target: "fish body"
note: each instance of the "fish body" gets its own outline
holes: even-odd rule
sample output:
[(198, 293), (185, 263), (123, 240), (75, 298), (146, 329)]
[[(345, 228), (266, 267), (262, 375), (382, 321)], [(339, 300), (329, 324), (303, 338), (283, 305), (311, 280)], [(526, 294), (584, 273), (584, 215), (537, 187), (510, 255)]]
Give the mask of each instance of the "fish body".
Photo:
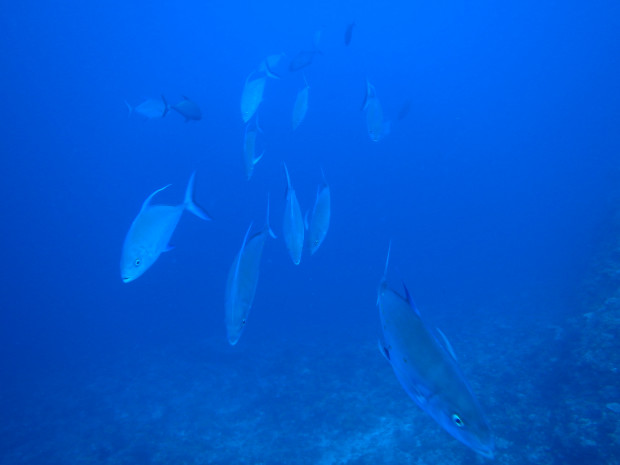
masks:
[(323, 174), (323, 184), (318, 188), (315, 203), (312, 212), (311, 221), (306, 225), (308, 230), (308, 241), (311, 254), (315, 253), (321, 245), (325, 238), (329, 228), (331, 211), (331, 199), (330, 188)]
[(250, 236), (252, 225), (248, 228), (241, 247), (234, 260), (229, 271), (226, 289), (226, 310), (225, 315), (228, 340), (231, 346), (238, 342), (245, 327), (254, 299), (258, 283), (260, 263), (263, 249), (266, 241), (269, 236), (275, 237), (269, 226), (269, 201), (268, 203), (266, 225), (262, 230)]
[(162, 95), (161, 99), (147, 99), (133, 108), (128, 102), (125, 102), (128, 108), (129, 116), (135, 113), (146, 119), (156, 119), (165, 117), (169, 108), (164, 97)]
[(384, 275), (379, 287), (377, 303), (379, 308), (384, 339), (380, 343), (380, 349), (393, 368), (395, 374), (404, 389), (419, 407), (431, 416), (434, 420), (454, 437), (478, 453), (489, 458), (493, 458), (494, 442), (489, 426), (479, 405), (455, 360), (426, 327), (406, 288), (404, 297), (389, 287)]
[(159, 205), (152, 205), (151, 200), (155, 195), (168, 187), (168, 185), (155, 191), (146, 199), (139, 213), (132, 223), (124, 241), (120, 265), (122, 282), (131, 282), (139, 277), (154, 264), (162, 252), (170, 250), (169, 241), (179, 221), (184, 210), (188, 210), (202, 219), (207, 220), (211, 219), (208, 213), (196, 204), (193, 199), (194, 180), (195, 172), (191, 177), (186, 190), (184, 203), (175, 206)]
[(292, 58), (289, 64), (289, 70), (292, 72), (298, 71), (312, 64), (315, 57), (320, 52), (317, 50), (305, 50), (300, 52)]
[(383, 111), (375, 90), (374, 86), (367, 80), (367, 90), (362, 109), (366, 111), (366, 115), (367, 131), (371, 140), (377, 143), (390, 133), (390, 121), (384, 121)]
[(295, 130), (304, 119), (307, 112), (308, 107), (309, 87), (306, 80), (306, 85), (298, 94), (295, 102), (293, 111), (292, 122), (293, 130)]
[(291, 258), (294, 264), (298, 265), (301, 260), (304, 241), (304, 224), (300, 206), (293, 188), (291, 184), (289, 174), (286, 165), (284, 165), (287, 181), (286, 203), (283, 221), (283, 233), (285, 242)]
[(259, 162), (262, 157), (264, 152), (257, 156), (256, 153), (256, 141), (259, 130), (257, 126), (255, 129), (249, 129), (249, 123), (246, 127), (244, 138), (244, 152), (243, 157), (246, 176), (248, 180), (251, 179), (255, 165)]
[(352, 37), (353, 30), (355, 26), (355, 22), (353, 22), (348, 25), (346, 29), (345, 34), (344, 42), (347, 47), (350, 44)]
[(180, 114), (185, 118), (185, 122), (189, 122), (190, 120), (197, 121), (202, 118), (202, 114), (200, 108), (196, 103), (184, 96), (182, 100), (178, 103), (169, 107), (176, 111)]
[(266, 79), (265, 75), (257, 78), (250, 79), (253, 73), (251, 73), (246, 80), (241, 98), (241, 113), (243, 121), (246, 123), (250, 120), (258, 108), (262, 100)]

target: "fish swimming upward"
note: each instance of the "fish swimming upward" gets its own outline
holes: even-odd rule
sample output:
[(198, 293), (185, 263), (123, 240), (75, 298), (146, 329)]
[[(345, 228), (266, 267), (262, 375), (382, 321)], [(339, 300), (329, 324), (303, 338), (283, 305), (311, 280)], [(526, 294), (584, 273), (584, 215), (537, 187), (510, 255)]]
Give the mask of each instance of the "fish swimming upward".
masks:
[(426, 327), (406, 288), (404, 297), (388, 286), (386, 277), (389, 255), (389, 250), (384, 275), (379, 286), (377, 304), (379, 308), (383, 333), (383, 340), (379, 342), (379, 348), (392, 367), (403, 388), (420, 408), (430, 415), (433, 419), (454, 437), (478, 453), (488, 458), (494, 458), (494, 441), (486, 419), (477, 401), (449, 349), (441, 345), (437, 339)]
[(308, 242), (311, 254), (315, 253), (325, 239), (329, 227), (331, 211), (331, 201), (330, 188), (326, 180), (322, 169), (321, 168), (323, 183), (317, 188), (317, 194), (310, 221), (308, 221), (308, 213), (306, 213), (304, 224), (308, 232)]
[(269, 225), (269, 199), (267, 205), (267, 216), (265, 225), (261, 231), (249, 236), (252, 225), (248, 228), (241, 247), (234, 260), (229, 271), (226, 288), (225, 315), (228, 340), (231, 346), (237, 343), (246, 325), (247, 319), (252, 306), (257, 287), (261, 257), (265, 242), (269, 236), (276, 237)]
[(246, 79), (242, 93), (240, 106), (242, 118), (245, 124), (248, 122), (257, 110), (262, 101), (266, 80), (266, 76), (262, 76), (257, 78), (251, 79), (254, 73), (253, 71)]
[(138, 278), (153, 265), (162, 252), (171, 250), (169, 241), (179, 221), (184, 210), (187, 210), (204, 220), (211, 220), (210, 215), (193, 201), (195, 172), (190, 177), (186, 190), (184, 203), (176, 206), (152, 205), (151, 200), (156, 194), (169, 187), (169, 185), (155, 191), (146, 199), (139, 213), (133, 222), (126, 236), (123, 247), (120, 265), (121, 277), (124, 282), (128, 283)]
[(285, 242), (291, 258), (294, 264), (297, 265), (301, 262), (304, 240), (304, 224), (300, 206), (293, 188), (291, 184), (289, 174), (285, 163), (284, 165), (287, 181), (286, 202), (283, 223), (283, 233)]
[(304, 75), (305, 86), (298, 94), (294, 106), (292, 118), (292, 122), (293, 130), (295, 130), (304, 119), (308, 108), (309, 86)]
[(247, 179), (250, 180), (254, 170), (255, 165), (260, 161), (264, 154), (263, 150), (260, 155), (256, 156), (256, 140), (259, 132), (262, 132), (258, 125), (258, 119), (256, 116), (254, 128), (250, 129), (250, 123), (247, 123), (244, 135), (243, 154), (244, 167)]

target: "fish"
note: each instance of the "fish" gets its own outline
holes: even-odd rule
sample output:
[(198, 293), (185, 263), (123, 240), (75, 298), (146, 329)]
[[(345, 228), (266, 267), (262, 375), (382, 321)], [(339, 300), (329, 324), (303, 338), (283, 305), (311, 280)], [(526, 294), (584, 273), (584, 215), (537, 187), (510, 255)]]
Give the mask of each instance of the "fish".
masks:
[(305, 86), (298, 94), (294, 106), (292, 118), (292, 122), (293, 130), (295, 130), (304, 119), (307, 111), (308, 105), (309, 90), (309, 86), (304, 75)]
[(298, 71), (312, 64), (314, 59), (317, 54), (322, 53), (317, 50), (303, 50), (296, 55), (292, 58), (289, 64), (289, 70), (292, 72)]
[(277, 238), (269, 226), (269, 198), (267, 204), (267, 216), (265, 225), (262, 230), (250, 236), (251, 224), (246, 233), (241, 247), (234, 260), (229, 271), (226, 288), (225, 313), (228, 343), (234, 346), (238, 342), (245, 327), (253, 302), (258, 283), (260, 263), (264, 245), (268, 237)]
[(257, 110), (262, 100), (266, 79), (265, 75), (257, 78), (250, 79), (254, 73), (254, 70), (246, 79), (241, 98), (241, 113), (244, 124), (248, 122)]
[(376, 91), (373, 85), (367, 80), (366, 83), (366, 91), (363, 102), (361, 107), (361, 111), (362, 111), (366, 110), (369, 100), (373, 98), (376, 98)]
[(283, 223), (283, 230), (284, 240), (290, 256), (295, 265), (299, 265), (301, 259), (304, 241), (304, 224), (300, 206), (293, 188), (291, 184), (289, 174), (285, 163), (284, 165), (287, 181), (286, 202)]
[(209, 213), (197, 204), (193, 200), (195, 172), (191, 176), (186, 189), (184, 203), (175, 206), (159, 205), (152, 205), (151, 201), (155, 195), (171, 185), (168, 185), (156, 190), (145, 200), (139, 213), (132, 223), (124, 241), (121, 257), (120, 268), (122, 281), (126, 283), (133, 281), (139, 277), (154, 264), (162, 252), (172, 250), (169, 241), (184, 211), (187, 210), (203, 220), (211, 220)]
[(162, 94), (161, 99), (146, 99), (141, 103), (134, 107), (132, 107), (126, 100), (125, 103), (128, 108), (128, 113), (130, 117), (134, 112), (135, 113), (147, 119), (153, 119), (165, 117), (169, 109), (166, 100)]
[(183, 95), (183, 100), (176, 104), (170, 107), (179, 113), (185, 118), (185, 122), (189, 122), (190, 120), (197, 121), (202, 118), (202, 114), (199, 106), (194, 102), (187, 97)]
[(347, 46), (350, 44), (352, 37), (353, 30), (355, 26), (355, 22), (351, 22), (346, 28), (344, 40), (345, 46)]
[(366, 115), (367, 131), (371, 140), (377, 143), (390, 133), (390, 122), (384, 120), (381, 104), (376, 96), (376, 92), (373, 86), (367, 80), (367, 94), (362, 108), (366, 110)]
[(311, 221), (308, 221), (308, 212), (305, 216), (305, 226), (308, 232), (308, 239), (311, 255), (315, 253), (321, 245), (325, 238), (329, 228), (331, 209), (331, 201), (330, 188), (326, 180), (323, 170), (321, 170), (323, 181), (321, 185), (317, 188), (317, 193), (315, 203), (312, 212)]
[(379, 342), (379, 348), (382, 354), (390, 364), (401, 385), (414, 402), (455, 438), (476, 452), (488, 458), (494, 458), (494, 439), (486, 418), (478, 402), (454, 359), (449, 352), (427, 328), (405, 285), (404, 296), (389, 287), (386, 278), (390, 253), (388, 249), (384, 273), (379, 286), (377, 299), (383, 335)]
[(245, 170), (247, 179), (250, 180), (252, 176), (255, 165), (260, 161), (264, 154), (264, 150), (259, 156), (256, 156), (256, 141), (258, 132), (262, 132), (258, 126), (258, 118), (256, 117), (255, 128), (250, 130), (250, 122), (246, 125), (244, 137), (244, 150), (243, 157)]

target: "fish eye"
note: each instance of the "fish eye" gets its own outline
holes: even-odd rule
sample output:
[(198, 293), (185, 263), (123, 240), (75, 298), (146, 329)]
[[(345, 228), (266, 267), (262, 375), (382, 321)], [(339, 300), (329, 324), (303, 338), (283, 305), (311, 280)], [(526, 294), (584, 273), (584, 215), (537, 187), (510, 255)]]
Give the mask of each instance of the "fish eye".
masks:
[(139, 267), (141, 263), (141, 259), (140, 258), (136, 258), (134, 263), (136, 267)]
[(456, 413), (452, 415), (452, 419), (456, 426), (460, 427), (458, 428), (462, 428), (464, 427), (464, 423), (463, 421), (458, 414), (457, 415)]
[(245, 325), (246, 321), (246, 319), (242, 319), (242, 320), (241, 324), (242, 322), (242, 326)]

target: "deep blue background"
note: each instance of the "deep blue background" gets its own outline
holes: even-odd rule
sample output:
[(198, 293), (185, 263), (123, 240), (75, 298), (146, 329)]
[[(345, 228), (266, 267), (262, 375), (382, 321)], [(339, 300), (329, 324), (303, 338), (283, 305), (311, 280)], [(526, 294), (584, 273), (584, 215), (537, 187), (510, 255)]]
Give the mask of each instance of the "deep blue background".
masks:
[[(262, 223), (268, 191), (272, 199), (272, 226), (280, 234), (285, 184), (282, 162), (286, 161), (303, 210), (311, 208), (322, 165), (332, 189), (332, 225), (326, 240), (315, 256), (304, 255), (300, 267), (293, 267), (281, 239), (266, 244), (255, 305), (240, 345), (271, 337), (276, 343), (307, 338), (374, 343), (379, 333), (375, 298), (389, 240), (393, 240), (392, 282), (404, 279), (427, 318), (443, 327), (458, 348), (458, 327), (474, 323), (471, 316), (495, 318), (503, 312), (519, 314), (525, 326), (581, 312), (576, 291), (617, 197), (620, 138), (620, 10), (616, 2), (521, 2), (506, 7), (495, 2), (310, 2), (67, 2), (12, 2), (4, 5), (0, 21), (0, 86), (4, 111), (0, 114), (1, 232), (0, 364), (7, 386), (27, 393), (29, 384), (57, 367), (84, 367), (141, 345), (149, 347), (207, 338), (225, 346), (224, 289), (228, 269), (250, 222)], [(157, 197), (157, 203), (180, 203), (191, 170), (197, 170), (196, 198), (216, 219), (209, 224), (185, 214), (172, 240), (176, 247), (135, 283), (122, 284), (119, 273), (121, 242), (145, 197), (168, 182), (174, 186)], [(311, 88), (307, 118), (294, 134), (290, 128), (292, 105), (304, 82), (300, 72), (268, 81), (260, 114), (266, 154), (247, 183), (241, 163), (243, 128), (238, 105), (245, 78), (267, 54), (285, 52), (290, 57), (311, 46), (314, 32), (322, 27), (321, 54), (305, 72)], [(203, 120), (186, 124), (175, 112), (156, 122), (127, 117), (125, 99), (133, 104), (162, 93), (173, 103), (185, 94), (202, 106)], [(360, 108), (367, 78), (374, 84), (393, 132), (377, 145), (369, 140)], [(357, 23), (350, 47), (344, 47), (344, 30), (352, 19)], [(412, 109), (403, 121), (395, 121), (398, 110), (409, 99)]]

